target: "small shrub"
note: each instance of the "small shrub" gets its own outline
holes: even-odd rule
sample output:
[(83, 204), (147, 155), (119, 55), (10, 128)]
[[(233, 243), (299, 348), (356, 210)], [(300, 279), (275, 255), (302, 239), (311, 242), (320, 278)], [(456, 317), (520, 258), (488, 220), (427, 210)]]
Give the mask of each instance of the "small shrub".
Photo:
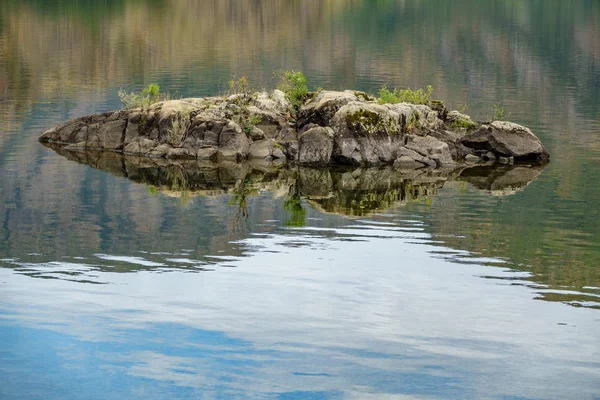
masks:
[(389, 91), (385, 85), (379, 90), (379, 104), (395, 104), (404, 102), (407, 103), (428, 105), (431, 100), (431, 96), (434, 91), (433, 86), (428, 85), (425, 91), (421, 89), (414, 91), (410, 89), (403, 89), (395, 88), (393, 92)]
[(185, 140), (187, 136), (187, 131), (189, 127), (191, 122), (190, 117), (191, 113), (191, 109), (185, 109), (176, 115), (171, 127), (168, 131), (168, 143), (175, 147), (181, 145)]
[(450, 128), (455, 129), (465, 129), (467, 133), (477, 128), (477, 123), (465, 118), (459, 118), (454, 121), (450, 123)]
[(254, 128), (255, 127), (262, 122), (262, 117), (259, 115), (253, 115), (245, 119), (244, 123), (242, 124), (244, 132), (247, 134), (250, 134)]
[(232, 94), (245, 95), (250, 95), (252, 91), (249, 85), (248, 80), (246, 76), (243, 76), (237, 80), (235, 76), (228, 83)]
[(463, 114), (468, 110), (468, 105), (466, 104), (459, 104), (456, 109), (459, 112)]
[(491, 109), (492, 113), (491, 121), (494, 122), (492, 121), (502, 120), (510, 115), (510, 113), (506, 114), (504, 106), (500, 104), (494, 104)]
[(155, 103), (160, 102), (160, 85), (153, 83), (150, 84), (138, 94), (132, 92), (128, 93), (122, 89), (119, 90), (118, 94), (121, 101), (124, 109), (142, 108), (146, 108)]
[(307, 99), (309, 94), (307, 84), (307, 80), (305, 76), (302, 72), (290, 71), (283, 71), (279, 73), (279, 82), (277, 86), (278, 89), (285, 93), (291, 105), (293, 112), (297, 112)]

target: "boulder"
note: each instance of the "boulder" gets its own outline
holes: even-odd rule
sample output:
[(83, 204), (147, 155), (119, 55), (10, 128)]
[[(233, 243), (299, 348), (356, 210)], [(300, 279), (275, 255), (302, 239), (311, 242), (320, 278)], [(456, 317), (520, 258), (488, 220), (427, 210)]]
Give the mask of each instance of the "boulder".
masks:
[(271, 139), (264, 139), (252, 143), (249, 148), (248, 157), (250, 159), (271, 159), (276, 158), (281, 159), (285, 159), (285, 155), (283, 152), (283, 146)]
[(485, 150), (493, 152), (496, 156), (505, 158), (512, 157), (516, 160), (545, 160), (549, 159), (549, 155), (540, 141), (529, 129), (518, 124), (504, 121), (495, 121), (491, 123), (483, 125), (473, 133), (466, 135), (461, 139), (461, 143), (468, 147), (481, 150)]
[(340, 108), (351, 102), (359, 101), (359, 97), (357, 97), (353, 91), (346, 91), (342, 92), (338, 91), (321, 91), (311, 100), (300, 109), (298, 113), (298, 127), (303, 127), (303, 126), (311, 123), (323, 126), (328, 126), (330, 121)]
[(151, 140), (147, 138), (138, 138), (137, 140), (133, 141), (127, 145), (124, 149), (124, 154), (139, 155), (143, 155), (148, 153), (154, 148), (158, 145), (158, 142)]
[(298, 141), (299, 148), (298, 163), (305, 165), (326, 165), (330, 163), (333, 147), (333, 143), (334, 133), (332, 129), (328, 127), (315, 126), (301, 134)]
[(398, 148), (403, 145), (403, 134), (400, 122), (400, 114), (393, 109), (380, 104), (359, 102), (351, 102), (340, 108), (331, 121), (330, 125), (335, 133), (334, 137), (333, 158), (336, 162), (343, 164), (359, 165), (392, 164), (396, 158)]
[(423, 137), (411, 135), (407, 135), (405, 147), (418, 153), (424, 157), (434, 161), (436, 166), (448, 166), (456, 164), (452, 157), (448, 144), (430, 136)]

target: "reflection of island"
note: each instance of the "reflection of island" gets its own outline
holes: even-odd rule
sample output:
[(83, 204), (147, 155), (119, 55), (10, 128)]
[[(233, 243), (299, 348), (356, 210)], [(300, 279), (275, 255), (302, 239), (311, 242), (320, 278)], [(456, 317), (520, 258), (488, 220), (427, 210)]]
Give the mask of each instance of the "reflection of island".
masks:
[(467, 182), (494, 195), (510, 194), (524, 187), (541, 173), (543, 166), (526, 166), (516, 165), (498, 169), (481, 167), (449, 169), (425, 169), (402, 171), (390, 167), (378, 168), (365, 168), (319, 169), (299, 167), (279, 167), (263, 162), (249, 162), (240, 164), (231, 162), (216, 163), (131, 157), (109, 152), (75, 152), (52, 147), (60, 154), (69, 159), (94, 167), (148, 186), (150, 191), (172, 196), (187, 198), (198, 195), (205, 196), (228, 194), (232, 196), (230, 204), (239, 206), (238, 219), (247, 217), (247, 199), (262, 190), (273, 191), (277, 197), (286, 197), (284, 208), (292, 215), (287, 225), (300, 226), (304, 224), (305, 211), (302, 206), (302, 198), (314, 207), (325, 212), (354, 216), (361, 216), (397, 205), (432, 196), (448, 181), (458, 180)]

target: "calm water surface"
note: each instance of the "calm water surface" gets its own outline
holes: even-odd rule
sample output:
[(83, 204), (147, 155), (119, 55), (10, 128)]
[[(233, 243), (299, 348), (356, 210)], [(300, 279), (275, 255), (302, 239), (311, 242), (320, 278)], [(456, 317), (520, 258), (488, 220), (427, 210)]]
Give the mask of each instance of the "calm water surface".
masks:
[[(593, 0), (322, 1), (145, 0), (3, 0), (0, 4), (0, 399), (436, 399), (600, 399), (600, 2)], [(202, 96), (223, 92), (231, 75), (246, 75), (256, 88), (273, 88), (273, 70), (294, 68), (304, 71), (312, 88), (352, 88), (374, 92), (382, 85), (408, 87), (435, 86), (435, 95), (453, 108), (464, 104), (475, 119), (486, 119), (493, 104), (503, 104), (513, 121), (530, 126), (552, 153), (552, 162), (544, 169), (470, 170), (451, 175), (403, 176), (388, 170), (325, 171), (273, 169), (262, 166), (136, 165), (115, 155), (60, 154), (37, 143), (38, 133), (68, 118), (119, 108), (118, 89), (138, 90), (151, 81), (177, 96)]]

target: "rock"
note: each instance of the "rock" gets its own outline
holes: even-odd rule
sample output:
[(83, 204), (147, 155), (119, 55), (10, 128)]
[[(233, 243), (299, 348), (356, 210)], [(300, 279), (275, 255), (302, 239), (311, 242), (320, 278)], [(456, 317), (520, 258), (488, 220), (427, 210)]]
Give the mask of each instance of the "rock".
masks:
[(219, 147), (217, 150), (217, 160), (238, 161), (246, 159), (250, 146), (250, 142), (239, 126), (235, 122), (231, 121), (221, 132), (219, 140)]
[(189, 149), (181, 148), (174, 148), (169, 150), (165, 157), (168, 159), (187, 159), (194, 158), (194, 160), (197, 156), (196, 152), (193, 151)]
[(248, 154), (248, 158), (263, 159), (270, 157), (279, 158), (285, 158), (285, 156), (280, 148), (281, 146), (271, 139), (264, 139), (259, 141), (253, 142), (250, 146)]
[(322, 126), (328, 126), (330, 121), (340, 108), (351, 102), (355, 102), (360, 99), (351, 91), (346, 91), (342, 92), (336, 91), (320, 91), (315, 97), (302, 107), (298, 113), (298, 127), (302, 127), (305, 125), (312, 123)]
[(333, 147), (333, 141), (334, 133), (331, 128), (317, 127), (313, 127), (300, 135), (298, 145), (299, 143), (299, 150), (298, 163), (305, 165), (326, 165), (330, 163)]
[(264, 132), (259, 128), (256, 126), (255, 125), (252, 129), (252, 130), (250, 133), (250, 137), (251, 137), (253, 141), (258, 141), (266, 138), (266, 136)]
[(410, 169), (423, 168), (425, 165), (409, 156), (403, 155), (402, 155), (394, 161), (394, 167), (401, 169)]
[(155, 164), (167, 162), (166, 158), (197, 158), (201, 160), (239, 162), (247, 158), (283, 163), (287, 160), (310, 165), (342, 164), (359, 166), (393, 164), (400, 168), (451, 167), (458, 162), (494, 161), (500, 156), (500, 164), (526, 160), (537, 161), (547, 159), (548, 155), (537, 137), (527, 128), (511, 123), (499, 121), (483, 125), (473, 133), (465, 135), (474, 122), (467, 115), (454, 111), (448, 112), (441, 102), (431, 102), (429, 106), (404, 103), (394, 104), (379, 104), (376, 99), (363, 92), (347, 91), (321, 91), (303, 105), (297, 114), (297, 120), (292, 119), (289, 101), (283, 92), (276, 90), (269, 94), (265, 92), (240, 95), (166, 101), (157, 103), (143, 109), (121, 110), (72, 119), (46, 131), (40, 137), (40, 141), (52, 143), (80, 152), (84, 149), (102, 150), (152, 158), (148, 161)]
[(461, 143), (468, 147), (481, 150), (488, 150), (499, 156), (506, 157), (513, 157), (518, 160), (547, 160), (549, 155), (540, 141), (529, 129), (514, 123), (503, 121), (495, 121), (489, 124), (483, 125), (473, 133), (466, 135), (461, 139)]
[(403, 135), (400, 123), (400, 115), (394, 110), (384, 105), (372, 103), (351, 102), (340, 108), (331, 121), (330, 125), (335, 133), (334, 139), (333, 158), (336, 162), (343, 164), (358, 165), (392, 164), (396, 158), (397, 150), (403, 143)]
[(158, 142), (145, 138), (138, 138), (138, 139), (130, 143), (125, 147), (124, 152), (126, 154), (139, 155), (143, 155), (150, 152), (154, 148), (158, 145)]
[(494, 153), (490, 151), (491, 152), (487, 152), (484, 156), (484, 159), (488, 161), (496, 161), (496, 157)]
[(434, 161), (437, 166), (445, 166), (454, 165), (455, 163), (450, 152), (448, 144), (430, 136), (423, 137), (411, 135), (408, 135), (405, 147), (414, 151)]
[(148, 154), (147, 152), (147, 156), (152, 157), (157, 157), (157, 158), (166, 156), (172, 148), (173, 147), (168, 144), (162, 144), (152, 149)]
[(472, 120), (470, 116), (456, 111), (452, 111), (447, 114), (446, 120), (447, 126), (451, 129), (457, 131), (457, 130), (463, 133), (472, 131), (477, 128), (478, 124)]
[(196, 155), (199, 160), (216, 160), (217, 156), (217, 150), (213, 148), (203, 148), (198, 150)]
[[(414, 162), (419, 164), (419, 167), (425, 166), (434, 167), (437, 165), (435, 161), (430, 158), (426, 155), (424, 155), (416, 151), (406, 147), (401, 147), (398, 152), (398, 159), (394, 163), (395, 165), (399, 164), (403, 164), (404, 169), (409, 164), (408, 160), (410, 159)], [(426, 152), (421, 152), (426, 154)]]
[(284, 92), (276, 89), (270, 95), (266, 92), (258, 93), (254, 101), (254, 105), (259, 109), (273, 113), (278, 114), (284, 117), (289, 113), (291, 107), (289, 102)]
[(283, 160), (285, 160), (286, 156), (284, 152), (284, 148), (281, 144), (277, 143), (274, 143), (271, 156), (276, 159)]

